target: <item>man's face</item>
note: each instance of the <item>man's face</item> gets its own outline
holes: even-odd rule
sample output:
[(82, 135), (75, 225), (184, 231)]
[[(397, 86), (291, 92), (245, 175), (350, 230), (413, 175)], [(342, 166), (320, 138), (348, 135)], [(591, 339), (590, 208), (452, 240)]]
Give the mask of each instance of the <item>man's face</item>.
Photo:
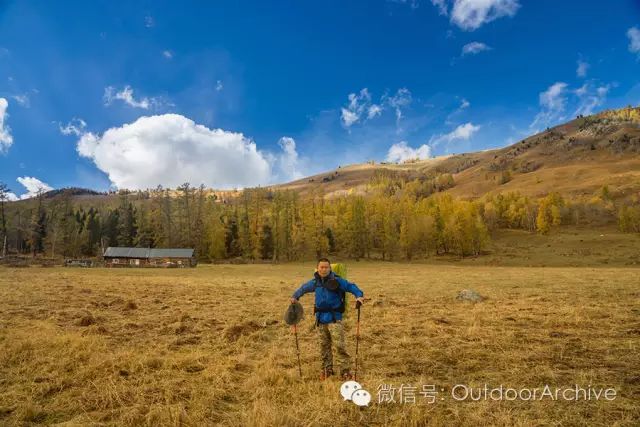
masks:
[(317, 269), (319, 274), (321, 277), (325, 277), (329, 274), (331, 270), (331, 266), (330, 263), (326, 262), (322, 262), (318, 263)]

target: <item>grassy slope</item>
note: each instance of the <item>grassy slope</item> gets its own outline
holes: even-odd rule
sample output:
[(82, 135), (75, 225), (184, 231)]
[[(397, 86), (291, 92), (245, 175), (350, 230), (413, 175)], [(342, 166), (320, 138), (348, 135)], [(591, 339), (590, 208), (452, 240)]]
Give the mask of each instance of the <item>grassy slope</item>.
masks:
[[(370, 408), (361, 410), (339, 398), (339, 381), (318, 382), (318, 348), (310, 317), (305, 319), (299, 330), (304, 380), (298, 379), (293, 336), (281, 319), (291, 292), (314, 271), (311, 264), (228, 266), (202, 266), (190, 270), (78, 269), (52, 268), (0, 269), (0, 424), (59, 423), (66, 425), (396, 425), (636, 425), (640, 418), (640, 359), (640, 315), (638, 270), (626, 268), (528, 268), (348, 263), (349, 275), (373, 301), (363, 307), (360, 380), (375, 398)], [(615, 387), (620, 397), (613, 401), (551, 401), (455, 402), (448, 396), (454, 384), (518, 387)], [(377, 404), (377, 387), (383, 383), (398, 387), (403, 383), (419, 386), (435, 384), (444, 400), (429, 405), (418, 395), (416, 404)], [(490, 299), (475, 305), (455, 301), (457, 290), (472, 287)], [(348, 347), (353, 355), (353, 311), (348, 322)], [(302, 299), (307, 314), (311, 312), (312, 297)]]
[[(533, 136), (505, 148), (436, 158), (409, 164), (369, 164), (349, 165), (336, 170), (303, 179), (276, 187), (293, 189), (305, 193), (321, 187), (326, 194), (342, 194), (351, 190), (364, 191), (371, 176), (378, 170), (408, 171), (415, 174), (435, 172), (451, 172), (457, 185), (447, 192), (461, 198), (476, 198), (490, 192), (518, 191), (526, 195), (541, 196), (555, 190), (568, 197), (591, 196), (604, 185), (609, 185), (616, 196), (625, 198), (640, 191), (640, 152), (631, 150), (616, 152), (620, 138), (626, 134), (634, 141), (640, 140), (640, 128), (629, 124), (617, 125), (598, 133), (591, 128), (583, 128), (584, 119), (578, 119)], [(515, 168), (512, 181), (499, 185), (501, 170), (492, 171), (489, 164), (503, 160), (507, 169)], [(518, 171), (520, 164), (535, 163), (540, 165), (539, 169), (529, 172)], [(476, 162), (473, 166), (457, 172), (463, 162)], [(334, 180), (322, 182), (323, 178), (332, 176), (337, 172)]]

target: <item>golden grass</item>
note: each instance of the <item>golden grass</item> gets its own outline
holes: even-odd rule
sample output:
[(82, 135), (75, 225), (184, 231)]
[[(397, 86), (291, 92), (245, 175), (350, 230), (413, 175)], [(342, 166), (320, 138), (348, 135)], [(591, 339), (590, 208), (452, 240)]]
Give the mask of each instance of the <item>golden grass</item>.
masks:
[[(361, 382), (374, 396), (370, 407), (361, 409), (339, 398), (339, 380), (318, 381), (318, 348), (311, 321), (312, 295), (302, 298), (307, 315), (299, 330), (304, 379), (298, 379), (294, 339), (281, 319), (292, 291), (313, 272), (313, 264), (209, 266), (183, 270), (128, 269), (0, 268), (0, 425), (40, 423), (70, 425), (483, 425), (637, 425), (640, 420), (640, 285), (638, 268), (533, 268), (348, 262), (349, 278), (359, 284), (371, 301), (362, 309)], [(480, 387), (485, 384), (518, 388), (587, 386), (616, 388), (619, 397), (612, 401), (503, 401), (455, 402), (448, 395), (454, 383)], [(402, 385), (436, 385), (445, 400), (429, 404), (419, 396), (416, 404), (377, 404), (377, 387), (381, 384)], [(475, 305), (454, 300), (458, 290), (471, 287), (489, 299)], [(353, 356), (354, 314), (348, 321), (348, 346)]]

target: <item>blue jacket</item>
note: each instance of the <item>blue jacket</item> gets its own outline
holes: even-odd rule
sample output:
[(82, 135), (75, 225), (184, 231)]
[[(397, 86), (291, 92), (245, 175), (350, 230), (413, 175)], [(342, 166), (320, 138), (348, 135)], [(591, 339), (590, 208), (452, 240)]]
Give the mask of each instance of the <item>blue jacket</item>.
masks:
[[(329, 290), (322, 286), (319, 281), (322, 280), (316, 271), (314, 278), (305, 283), (293, 293), (293, 297), (298, 299), (304, 294), (315, 291), (315, 306), (319, 309), (333, 309), (337, 310), (341, 304), (341, 300), (339, 292)], [(336, 275), (332, 271), (323, 280), (327, 280), (332, 278), (336, 279), (342, 292), (348, 292), (358, 297), (363, 297), (363, 292), (358, 288), (356, 284), (350, 282), (343, 278)], [(342, 319), (342, 313), (335, 311), (330, 312), (316, 312), (316, 321), (323, 324)], [(316, 284), (316, 279), (319, 282)]]

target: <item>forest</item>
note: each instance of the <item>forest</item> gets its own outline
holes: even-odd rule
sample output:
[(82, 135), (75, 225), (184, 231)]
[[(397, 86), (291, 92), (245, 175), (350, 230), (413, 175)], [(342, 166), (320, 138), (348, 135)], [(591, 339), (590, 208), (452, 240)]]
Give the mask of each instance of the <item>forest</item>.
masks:
[(201, 261), (237, 260), (278, 262), (304, 260), (326, 255), (336, 255), (354, 259), (412, 260), (447, 254), (463, 257), (481, 255), (491, 238), (492, 231), (501, 228), (513, 228), (544, 234), (566, 224), (597, 226), (616, 222), (622, 232), (640, 233), (640, 207), (636, 196), (630, 201), (615, 200), (606, 185), (586, 200), (568, 200), (556, 192), (536, 199), (515, 192), (488, 194), (476, 200), (456, 199), (445, 191), (456, 184), (450, 174), (413, 178), (394, 171), (373, 175), (365, 191), (337, 197), (326, 197), (320, 190), (303, 196), (291, 190), (276, 190), (268, 188), (247, 188), (227, 200), (201, 186), (196, 188), (186, 183), (175, 189), (161, 188), (136, 192), (121, 190), (114, 195), (83, 198), (74, 196), (70, 192), (42, 193), (27, 201), (11, 202), (6, 201), (7, 185), (0, 185), (0, 237), (4, 254), (20, 254), (52, 258), (99, 257), (107, 246), (165, 248), (192, 247)]

